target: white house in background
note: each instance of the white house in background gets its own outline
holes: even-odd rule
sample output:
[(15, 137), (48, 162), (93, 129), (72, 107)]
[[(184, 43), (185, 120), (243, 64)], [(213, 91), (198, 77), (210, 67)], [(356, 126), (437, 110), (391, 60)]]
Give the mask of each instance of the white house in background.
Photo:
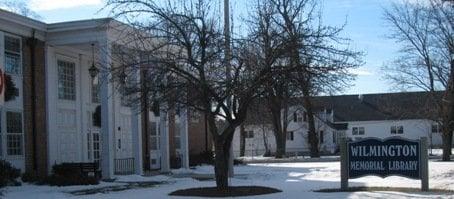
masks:
[[(133, 30), (129, 26), (109, 18), (47, 24), (0, 9), (0, 67), (13, 81), (18, 91), (15, 98), (0, 105), (0, 159), (5, 159), (24, 172), (34, 172), (43, 176), (51, 173), (52, 165), (65, 162), (100, 162), (103, 178), (111, 178), (118, 174), (130, 173), (143, 174), (144, 161), (152, 165), (144, 165), (167, 173), (170, 168), (169, 139), (178, 139), (178, 153), (182, 162), (181, 166), (188, 168), (188, 112), (180, 111), (180, 117), (169, 114), (164, 110), (156, 117), (152, 112), (140, 114), (137, 106), (128, 106), (119, 90), (122, 86), (110, 80), (110, 68), (116, 65), (115, 58), (119, 49), (128, 49), (132, 41), (129, 35)], [(174, 121), (178, 132), (169, 134), (169, 120)], [(100, 107), (100, 124), (96, 124), (94, 116), (97, 107)], [(100, 72), (91, 74), (89, 70), (93, 64)], [(139, 72), (129, 77), (141, 82)], [(153, 127), (143, 132), (143, 122)], [(148, 121), (143, 121), (144, 114), (148, 114)]]
[[(385, 138), (395, 136), (404, 137), (410, 139), (418, 139), (421, 137), (428, 137), (431, 148), (440, 147), (442, 143), (441, 136), (441, 131), (438, 123), (430, 118), (436, 118), (436, 106), (432, 103), (434, 98), (437, 100), (441, 99), (442, 92), (438, 92), (433, 96), (426, 92), (403, 92), (401, 93), (391, 93), (375, 94), (328, 96), (313, 97), (312, 101), (316, 112), (316, 130), (318, 135), (320, 151), (325, 154), (329, 154), (336, 153), (338, 149), (338, 141), (339, 137), (345, 136), (352, 140), (370, 137)], [(245, 146), (245, 155), (250, 156), (263, 155), (265, 152), (265, 142), (272, 153), (275, 152), (275, 140), (272, 127), (267, 116), (266, 109), (262, 108), (260, 114), (249, 115), (244, 125), (246, 133)], [(289, 155), (301, 155), (309, 153), (309, 146), (307, 140), (308, 127), (304, 107), (292, 106), (289, 112), (290, 121), (287, 136), (286, 150)], [(240, 128), (238, 128), (235, 133), (233, 143), (235, 157), (240, 155)]]

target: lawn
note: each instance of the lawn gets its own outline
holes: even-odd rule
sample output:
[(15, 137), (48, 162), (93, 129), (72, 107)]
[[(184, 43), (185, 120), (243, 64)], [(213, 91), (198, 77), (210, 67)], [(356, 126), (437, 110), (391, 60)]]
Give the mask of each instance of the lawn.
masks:
[[(340, 184), (339, 162), (303, 162), (297, 163), (252, 164), (245, 166), (235, 166), (235, 176), (230, 183), (235, 186), (250, 185), (265, 186), (280, 189), (281, 193), (251, 197), (246, 198), (368, 198), (454, 198), (453, 192), (421, 192), (405, 188), (420, 188), (420, 181), (394, 176), (383, 179), (373, 176), (350, 180), (350, 186), (359, 187), (367, 186), (378, 187), (377, 191), (341, 192), (314, 192), (317, 190), (339, 188)], [(54, 187), (25, 184), (19, 187), (7, 187), (2, 190), (4, 198), (71, 198), (75, 199), (84, 198), (126, 198), (130, 199), (137, 198), (180, 198), (167, 195), (171, 192), (180, 189), (210, 186), (214, 186), (215, 182), (209, 178), (214, 169), (210, 166), (201, 166), (189, 171), (181, 170), (175, 170), (174, 175), (166, 176), (162, 175), (150, 177), (134, 176), (120, 176), (116, 182), (112, 183), (103, 182), (99, 185), (87, 186)], [(430, 161), (429, 165), (430, 173), (430, 188), (440, 190), (454, 190), (454, 162), (448, 162)], [(124, 186), (134, 182), (151, 182), (160, 182), (149, 186)], [(98, 190), (87, 195), (81, 194), (80, 190), (89, 190), (91, 189)], [(381, 187), (393, 187), (393, 191), (383, 191)], [(126, 189), (114, 187), (129, 187)]]

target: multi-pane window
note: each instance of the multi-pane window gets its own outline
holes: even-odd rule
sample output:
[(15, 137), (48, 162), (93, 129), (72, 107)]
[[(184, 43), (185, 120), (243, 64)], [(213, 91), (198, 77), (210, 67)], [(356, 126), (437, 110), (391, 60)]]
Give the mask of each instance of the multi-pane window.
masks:
[(175, 146), (176, 149), (180, 149), (181, 147), (180, 132), (179, 124), (177, 122), (174, 129), (175, 130), (174, 134)]
[(286, 140), (291, 141), (295, 140), (294, 139), (294, 132), (292, 131), (288, 131), (286, 136)]
[(58, 67), (58, 95), (59, 99), (68, 100), (75, 100), (75, 69), (75, 64), (76, 63), (59, 60), (57, 61)]
[(293, 115), (293, 120), (294, 122), (298, 122), (300, 123), (305, 122), (307, 118), (306, 117), (306, 112), (304, 111), (300, 112), (302, 113), (294, 112)]
[(391, 126), (391, 129), (390, 130), (391, 134), (402, 134), (404, 133), (403, 126)]
[(191, 113), (191, 122), (194, 123), (198, 123), (200, 120), (201, 116), (200, 112), (199, 112), (196, 110), (192, 110)]
[(22, 155), (23, 153), (23, 141), (22, 120), (22, 113), (18, 112), (10, 112), (9, 110), (6, 114), (7, 144), (7, 151), (8, 155)]
[(19, 38), (7, 36), (4, 37), (5, 49), (5, 56), (4, 54), (5, 62), (5, 71), (10, 74), (21, 74), (22, 70), (21, 57), (21, 42), (20, 38)]
[(100, 143), (100, 134), (98, 133), (94, 133), (92, 134), (93, 136), (93, 158), (95, 162), (98, 162), (100, 159), (100, 150), (101, 152)]
[(254, 138), (254, 131), (250, 130), (252, 131), (245, 131), (245, 138)]
[(365, 133), (365, 128), (363, 127), (353, 127), (352, 130), (352, 135), (364, 135)]
[(441, 127), (439, 124), (433, 124), (431, 128), (431, 132), (434, 133), (441, 133), (442, 132)]
[(92, 158), (92, 152), (93, 154), (92, 147), (92, 138), (91, 134), (92, 135), (91, 133), (87, 133), (87, 145), (88, 159), (91, 160)]
[(100, 103), (99, 91), (100, 87), (99, 80), (98, 76), (96, 76), (92, 79), (91, 86), (91, 99), (92, 103)]
[(159, 139), (158, 134), (157, 123), (155, 122), (150, 122), (150, 150), (158, 150), (159, 148)]

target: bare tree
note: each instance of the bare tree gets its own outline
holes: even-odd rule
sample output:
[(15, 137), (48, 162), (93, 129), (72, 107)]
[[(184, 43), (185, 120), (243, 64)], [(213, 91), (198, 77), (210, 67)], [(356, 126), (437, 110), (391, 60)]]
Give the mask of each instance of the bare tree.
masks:
[(12, 12), (28, 17), (30, 17), (36, 19), (41, 19), (41, 16), (39, 15), (35, 12), (30, 9), (27, 5), (25, 1), (19, 0), (5, 0), (2, 2), (0, 2), (0, 7), (1, 9), (5, 9)]
[[(228, 168), (229, 150), (235, 130), (246, 118), (247, 110), (253, 100), (261, 94), (261, 85), (272, 75), (280, 72), (256, 65), (249, 65), (248, 57), (251, 53), (247, 43), (239, 42), (233, 42), (230, 78), (226, 78), (223, 53), (225, 49), (223, 36), (217, 16), (209, 1), (201, 0), (188, 2), (184, 1), (167, 1), (161, 4), (146, 0), (109, 0), (108, 3), (116, 17), (120, 18), (145, 34), (137, 34), (135, 41), (141, 45), (135, 49), (151, 58), (141, 61), (147, 63), (133, 64), (126, 66), (136, 70), (147, 70), (146, 85), (147, 96), (150, 100), (174, 105), (178, 108), (188, 107), (202, 112), (206, 115), (215, 147), (215, 168), (216, 184), (218, 188), (224, 190), (228, 188)], [(215, 120), (219, 118), (224, 119), (225, 125), (219, 126)], [(143, 89), (130, 89), (142, 96), (144, 93)], [(228, 101), (232, 102), (230, 107)]]
[[(389, 23), (393, 32), (388, 36), (398, 42), (402, 45), (400, 53), (391, 66), (382, 67), (387, 73), (385, 77), (395, 84), (395, 86), (405, 89), (417, 88), (428, 91), (432, 94), (431, 102), (436, 105), (438, 112), (438, 117), (432, 119), (442, 124), (443, 134), (443, 160), (449, 160), (450, 158), (452, 143), (452, 132), (454, 129), (454, 82), (453, 78), (454, 72), (454, 3), (441, 0), (431, 0), (428, 2), (421, 1), (413, 2), (406, 1), (402, 3), (394, 3), (390, 9), (385, 10), (385, 18)], [(441, 100), (437, 100), (436, 90), (444, 90), (444, 94)]]
[(278, 68), (286, 73), (272, 76), (265, 85), (265, 98), (267, 98), (275, 133), (277, 148), (276, 157), (281, 157), (285, 155), (285, 148), (287, 128), (290, 121), (289, 117), (294, 114), (288, 109), (298, 103), (303, 105), (308, 117), (309, 128), (308, 135), (311, 152), (311, 157), (319, 157), (319, 147), (314, 117), (315, 113), (312, 106), (311, 97), (318, 94), (343, 90), (355, 76), (348, 71), (362, 64), (361, 60), (362, 52), (351, 51), (348, 47), (349, 39), (338, 37), (343, 28), (326, 26), (321, 23), (321, 11), (316, 0), (268, 0), (258, 4), (253, 25), (255, 31), (252, 38), (256, 38), (257, 47), (259, 53), (255, 56), (260, 64), (270, 68)]

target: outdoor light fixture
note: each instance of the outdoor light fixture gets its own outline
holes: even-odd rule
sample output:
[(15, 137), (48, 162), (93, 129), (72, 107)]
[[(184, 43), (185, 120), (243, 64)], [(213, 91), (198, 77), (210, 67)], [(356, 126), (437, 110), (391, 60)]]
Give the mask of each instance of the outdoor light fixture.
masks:
[(99, 71), (97, 67), (96, 69), (95, 63), (94, 52), (94, 43), (91, 44), (92, 48), (92, 64), (90, 68), (89, 69), (89, 73), (92, 78), (95, 78), (97, 75)]

